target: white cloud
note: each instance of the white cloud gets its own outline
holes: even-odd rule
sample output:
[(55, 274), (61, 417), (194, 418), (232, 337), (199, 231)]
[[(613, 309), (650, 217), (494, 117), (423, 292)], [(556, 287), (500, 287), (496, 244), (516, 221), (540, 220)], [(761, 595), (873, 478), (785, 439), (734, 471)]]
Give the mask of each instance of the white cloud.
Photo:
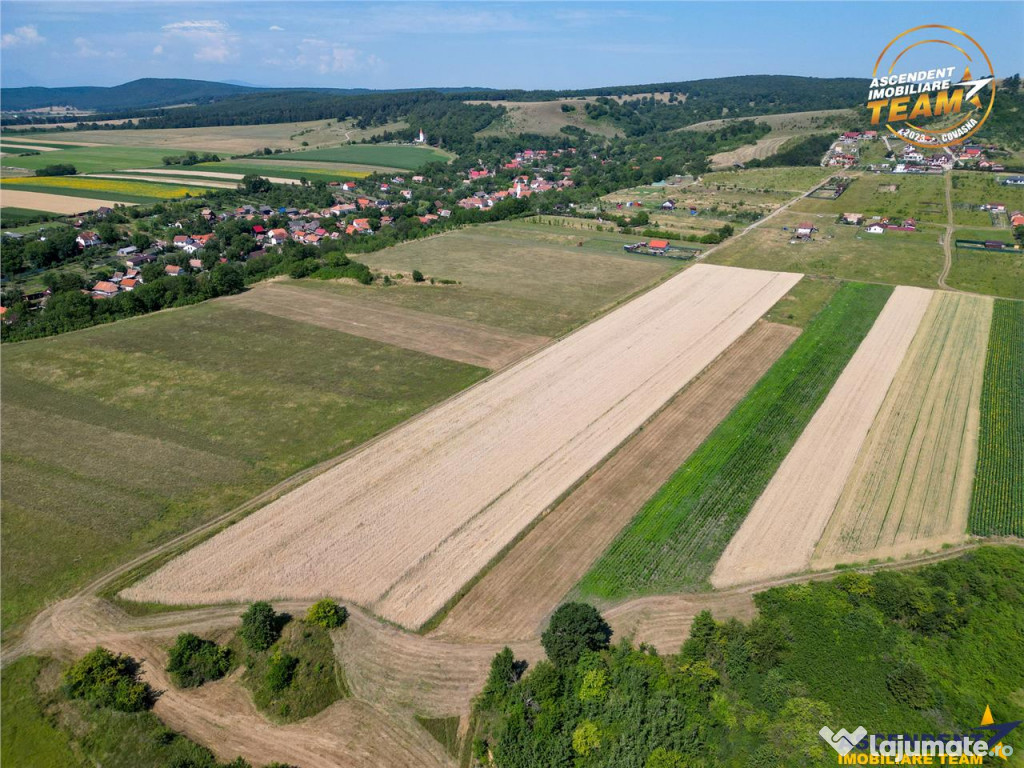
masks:
[[(238, 56), (236, 46), (239, 36), (231, 32), (227, 24), (216, 20), (185, 20), (164, 25), (165, 41), (177, 40), (185, 43), (193, 48), (193, 58), (198, 61), (217, 62), (223, 63)], [(158, 48), (163, 51), (162, 43)]]
[(0, 47), (4, 48), (19, 45), (34, 45), (44, 43), (46, 38), (39, 35), (36, 26), (32, 25), (27, 25), (15, 29), (13, 33), (3, 34), (0, 40)]
[(162, 45), (158, 43), (153, 49), (152, 53), (155, 55), (159, 55), (163, 54), (164, 50)]
[(118, 48), (111, 48), (103, 49), (102, 46), (98, 49), (89, 39), (82, 37), (76, 37), (73, 42), (75, 50), (75, 55), (81, 58), (106, 58), (111, 59), (124, 57), (124, 52)]
[(269, 27), (270, 32), (271, 31), (284, 31), (284, 28), (280, 26), (276, 25), (273, 25)]
[(363, 54), (360, 50), (341, 44), (337, 44), (315, 38), (305, 38), (300, 42), (296, 56), (286, 59), (285, 64), (289, 69), (312, 71), (322, 75), (359, 71), (377, 66), (381, 61), (375, 56)]

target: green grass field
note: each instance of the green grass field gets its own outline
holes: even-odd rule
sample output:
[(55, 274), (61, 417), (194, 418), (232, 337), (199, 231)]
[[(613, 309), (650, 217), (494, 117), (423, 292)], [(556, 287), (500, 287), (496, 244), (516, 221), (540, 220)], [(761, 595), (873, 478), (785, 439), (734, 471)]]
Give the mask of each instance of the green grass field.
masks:
[[(920, 222), (946, 223), (944, 181), (942, 175), (876, 174), (866, 174), (854, 179), (844, 193), (836, 200), (804, 198), (795, 203), (792, 210), (813, 213), (825, 213), (838, 214), (848, 212), (862, 213), (867, 216), (876, 215), (885, 215), (896, 218), (913, 218)], [(885, 191), (890, 185), (897, 185), (897, 192)]]
[(683, 265), (676, 260), (629, 256), (622, 251), (622, 244), (636, 239), (610, 233), (593, 233), (530, 223), (502, 223), (477, 226), (359, 256), (367, 265), (407, 274), (417, 268), (428, 278), (455, 279), (460, 285), (366, 287), (314, 280), (301, 281), (305, 287), (374, 299), (391, 304), (522, 332), (551, 336), (560, 335), (589, 320), (616, 303)]
[(262, 164), (257, 161), (233, 162), (202, 163), (183, 169), (188, 171), (199, 172), (209, 171), (221, 173), (257, 174), (265, 176), (298, 179), (305, 177), (311, 181), (321, 179), (326, 181), (356, 179), (364, 178), (369, 175), (369, 171), (363, 171), (348, 169), (340, 165), (337, 170), (329, 170), (322, 167), (293, 167), (299, 164)]
[(39, 192), (64, 196), (90, 198), (107, 199), (119, 202), (131, 202), (142, 203), (183, 197), (187, 194), (193, 196), (200, 196), (211, 190), (198, 181), (195, 186), (178, 183), (163, 183), (126, 179), (112, 179), (75, 176), (58, 176), (54, 177), (26, 177), (4, 180), (4, 185), (7, 189)]
[(107, 147), (78, 147), (42, 152), (38, 155), (23, 157), (12, 156), (3, 158), (3, 165), (33, 170), (56, 164), (73, 164), (79, 173), (96, 173), (124, 169), (162, 166), (162, 157), (170, 155), (181, 155), (183, 151), (171, 149), (122, 146), (111, 146)]
[(705, 186), (718, 185), (724, 187), (744, 190), (768, 192), (785, 192), (788, 199), (807, 191), (817, 183), (823, 182), (834, 175), (838, 175), (835, 169), (826, 169), (818, 167), (780, 167), (776, 168), (761, 168), (724, 171), (704, 174), (700, 179)]
[(309, 150), (275, 155), (274, 159), (298, 161), (326, 161), (342, 163), (351, 163), (409, 170), (414, 170), (430, 162), (447, 161), (451, 155), (435, 149), (408, 145), (364, 144), (353, 144), (323, 149)]
[(803, 328), (825, 307), (842, 284), (836, 279), (805, 276), (764, 316), (769, 321)]
[[(943, 230), (936, 226), (920, 226), (916, 232), (887, 231), (881, 234), (868, 234), (860, 227), (836, 224), (834, 216), (825, 214), (809, 215), (788, 211), (772, 219), (740, 238), (726, 243), (707, 257), (708, 262), (723, 265), (796, 272), (870, 282), (935, 287), (945, 261), (939, 239)], [(790, 243), (795, 227), (803, 221), (809, 221), (819, 228), (812, 241)]]
[(964, 290), (1011, 298), (1024, 299), (1024, 250), (995, 251), (955, 248), (955, 239), (980, 240), (1000, 240), (1004, 242), (1013, 242), (1011, 230), (989, 229), (958, 229), (954, 231), (953, 262), (947, 282), (950, 286)]
[(1024, 387), (1024, 303), (998, 300), (994, 307), (981, 403), (979, 451), (969, 523), (971, 533), (979, 535), (1005, 535), (1024, 536), (1024, 403), (1021, 398)]
[[(1005, 176), (990, 173), (961, 171), (953, 173), (952, 181), (955, 224), (962, 226), (977, 226), (986, 227), (991, 226), (991, 218), (988, 212), (977, 210), (980, 205), (987, 204), (1000, 203), (1005, 205), (1008, 212), (1024, 210), (1024, 187), (1002, 185), (997, 181)], [(1009, 229), (1008, 221), (1005, 215), (999, 218), (1004, 226)], [(973, 211), (957, 207), (957, 204), (973, 206)]]
[(845, 367), (889, 297), (891, 287), (849, 283), (843, 286), (736, 408), (647, 503), (576, 587), (581, 596), (613, 600), (636, 594), (661, 593), (703, 588), (721, 553)]
[(299, 470), (343, 452), (476, 381), (487, 373), (480, 369), (217, 302), (210, 302), (46, 339), (4, 346), (2, 459), (4, 468), (2, 592), (4, 629), (9, 629), (30, 617), (38, 609), (111, 566), (224, 512)]
[(11, 206), (0, 207), (0, 221), (6, 227), (14, 227), (22, 225), (51, 219), (60, 217), (59, 215), (48, 212), (22, 208)]

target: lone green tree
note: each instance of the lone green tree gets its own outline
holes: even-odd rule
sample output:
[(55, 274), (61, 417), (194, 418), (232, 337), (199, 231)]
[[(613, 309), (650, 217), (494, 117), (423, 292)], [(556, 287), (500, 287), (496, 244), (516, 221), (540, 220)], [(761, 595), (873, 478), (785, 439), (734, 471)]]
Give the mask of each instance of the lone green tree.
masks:
[(342, 626), (348, 618), (348, 610), (344, 607), (329, 599), (322, 599), (311, 606), (306, 615), (306, 622), (312, 624), (320, 626), (326, 629), (332, 629)]
[(548, 627), (542, 635), (541, 642), (549, 659), (558, 667), (568, 667), (574, 665), (585, 651), (603, 650), (607, 648), (613, 631), (600, 614), (593, 606), (582, 603), (567, 603), (560, 606), (553, 614)]
[(242, 617), (242, 623), (239, 633), (244, 642), (252, 651), (263, 651), (270, 647), (278, 638), (280, 633), (278, 617), (269, 603), (260, 601), (252, 604)]

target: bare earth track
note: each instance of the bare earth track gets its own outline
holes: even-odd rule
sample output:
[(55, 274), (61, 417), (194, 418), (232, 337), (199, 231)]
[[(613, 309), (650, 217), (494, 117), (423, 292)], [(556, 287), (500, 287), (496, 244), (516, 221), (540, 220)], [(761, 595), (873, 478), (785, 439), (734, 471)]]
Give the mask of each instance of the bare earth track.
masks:
[(807, 568), (815, 546), (836, 505), (860, 449), (930, 302), (932, 291), (901, 286), (895, 290), (866, 337), (729, 544), (710, 578), (716, 588), (780, 576)]
[(418, 417), (328, 471), (176, 559), (123, 593), (127, 599), (185, 604), (213, 603), (257, 597), (311, 599), (327, 594), (363, 605), (385, 618), (410, 627), (421, 626), (510, 541), (728, 347), (798, 281), (801, 275), (726, 268), (698, 264), (608, 315)]
[[(477, 323), (389, 305), (376, 301), (311, 290), (280, 282), (261, 283), (249, 291), (226, 300), (238, 306), (284, 318), (312, 324), (439, 357), (495, 370), (502, 368), (550, 341), (547, 337), (522, 334)], [(421, 290), (449, 290), (426, 285)]]
[(498, 640), (534, 637), (552, 609), (588, 569), (642, 505), (678, 468), (799, 334), (799, 328), (760, 321), (696, 379), (687, 386), (638, 433), (537, 524), (451, 611), (437, 632), (445, 636)]

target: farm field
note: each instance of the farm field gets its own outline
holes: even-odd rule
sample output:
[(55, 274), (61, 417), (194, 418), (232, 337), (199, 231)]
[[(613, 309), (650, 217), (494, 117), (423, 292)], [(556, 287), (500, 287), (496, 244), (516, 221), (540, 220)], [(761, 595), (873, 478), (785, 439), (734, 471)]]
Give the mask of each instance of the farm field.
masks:
[(21, 131), (6, 129), (0, 137), (0, 142), (8, 140), (23, 144), (42, 144), (46, 146), (60, 146), (66, 143), (74, 143), (91, 146), (154, 148), (159, 151), (159, 156), (175, 153), (180, 149), (212, 152), (220, 154), (244, 154), (265, 148), (300, 149), (304, 140), (311, 146), (331, 145), (362, 140), (383, 132), (405, 128), (403, 121), (360, 131), (351, 121), (316, 120), (312, 121), (267, 124), (163, 129), (64, 131), (59, 134)]
[(814, 278), (805, 276), (782, 300), (766, 314), (765, 319), (770, 322), (796, 326), (803, 329), (828, 302), (841, 286), (841, 282), (833, 279)]
[(352, 163), (404, 170), (413, 170), (432, 162), (445, 162), (452, 156), (440, 150), (422, 146), (381, 144), (361, 144), (359, 145), (346, 145), (328, 148), (293, 152), (274, 156), (276, 159), (290, 161), (326, 161), (340, 163)]
[(20, 224), (34, 222), (50, 215), (48, 211), (10, 206), (5, 206), (0, 211), (0, 220), (8, 227), (16, 226)]
[[(388, 305), (368, 299), (308, 289), (310, 283), (278, 282), (261, 283), (243, 294), (223, 300), (234, 306), (349, 333), (353, 335), (459, 362), (491, 369), (501, 368), (546, 343), (547, 337), (525, 335), (465, 321)], [(447, 290), (422, 283), (417, 289), (422, 291)]]
[(228, 173), (238, 178), (253, 173), (273, 178), (299, 180), (304, 177), (312, 180), (360, 179), (383, 170), (373, 166), (319, 162), (298, 163), (294, 161), (282, 161), (246, 159), (237, 159), (232, 161), (212, 163), (202, 163), (192, 166), (194, 172), (207, 175), (211, 172), (216, 173)]
[(716, 562), (737, 529), (850, 360), (888, 300), (893, 289), (878, 285), (845, 284), (731, 413), (647, 503), (573, 590), (582, 597), (610, 601), (633, 595), (704, 588)]
[(2, 532), (5, 548), (2, 569), (4, 631), (101, 571), (230, 509), (302, 469), (342, 453), (483, 377), (483, 370), (299, 322), (292, 321), (214, 301), (46, 339), (4, 346), (2, 376), (4, 403), (2, 454), (4, 467)]
[[(812, 213), (840, 214), (847, 212), (861, 213), (868, 217), (876, 215), (901, 219), (912, 218), (919, 222), (946, 223), (944, 180), (941, 174), (871, 174), (858, 175), (838, 199), (832, 200), (805, 198), (796, 202), (791, 210)], [(896, 191), (887, 191), (891, 185), (896, 185)]]
[(92, 146), (84, 147), (77, 146), (64, 149), (42, 152), (38, 155), (26, 156), (8, 156), (3, 159), (3, 165), (34, 170), (56, 164), (69, 164), (74, 165), (79, 174), (110, 171), (148, 166), (161, 166), (163, 156), (170, 154), (181, 153), (176, 150), (126, 146)]
[(994, 304), (981, 400), (978, 458), (969, 521), (969, 532), (978, 535), (1009, 535), (1024, 536), (1024, 410), (1021, 403), (1021, 394), (1024, 390), (1024, 303), (998, 300)]
[(395, 430), (303, 485), (172, 561), (122, 593), (126, 599), (184, 604), (211, 603), (265, 596), (305, 598), (329, 594), (367, 607), (383, 617), (407, 627), (420, 627), (529, 524), (748, 329), (800, 279), (798, 275), (721, 268), (700, 263), (595, 322)]
[(1024, 250), (988, 251), (955, 247), (955, 239), (1014, 241), (1010, 229), (981, 229), (956, 229), (953, 234), (952, 265), (946, 282), (952, 287), (967, 291), (982, 293), (1009, 298), (1024, 299)]
[(417, 268), (428, 278), (458, 280), (458, 285), (436, 286), (425, 292), (420, 285), (366, 286), (311, 280), (302, 283), (310, 288), (338, 293), (343, 296), (368, 297), (384, 303), (531, 335), (556, 337), (582, 324), (634, 293), (682, 267), (677, 260), (625, 256), (621, 244), (636, 240), (608, 233), (598, 233), (584, 238), (579, 231), (533, 224), (501, 223), (475, 226), (359, 256), (372, 268), (407, 274)]
[(0, 191), (0, 203), (6, 211), (8, 207), (37, 210), (60, 214), (75, 214), (98, 208), (102, 206), (111, 207), (122, 204), (133, 205), (121, 200), (105, 199), (89, 197), (73, 197), (65, 195), (5, 188)]
[[(535, 102), (482, 101), (469, 101), (470, 104), (485, 104), (504, 107), (507, 111), (505, 115), (477, 134), (481, 137), (494, 136), (514, 136), (522, 133), (549, 136), (563, 135), (560, 130), (567, 126), (582, 128), (592, 133), (609, 137), (622, 135), (610, 120), (594, 120), (586, 116), (585, 104), (593, 99), (563, 99), (558, 100)], [(562, 104), (575, 107), (575, 111), (562, 112)]]
[(710, 579), (716, 589), (770, 579), (807, 568), (815, 547), (837, 503), (870, 428), (932, 299), (932, 292), (925, 289), (898, 287), (828, 394), (727, 546)]
[(829, 567), (838, 562), (900, 556), (961, 541), (966, 531), (977, 452), (980, 401), (992, 307), (992, 299), (937, 292), (866, 439), (845, 487), (811, 561), (812, 567)]
[[(940, 227), (920, 226), (916, 232), (887, 231), (881, 234), (868, 234), (859, 227), (835, 223), (835, 217), (824, 214), (811, 215), (796, 213), (789, 210), (756, 227), (742, 238), (728, 241), (709, 255), (708, 262), (726, 265), (800, 272), (857, 281), (879, 282), (896, 285), (935, 287), (944, 263), (943, 251), (939, 239), (943, 231)], [(809, 242), (790, 242), (798, 225), (808, 220), (819, 230)]]
[(199, 182), (195, 185), (188, 185), (121, 179), (100, 178), (84, 176), (55, 176), (51, 177), (29, 177), (4, 180), (4, 190), (41, 192), (54, 195), (66, 195), (74, 197), (103, 197), (121, 202), (131, 202), (138, 203), (182, 197), (187, 194), (198, 196), (211, 189)]
[(799, 333), (798, 329), (760, 321), (686, 387), (563, 501), (555, 507), (457, 603), (439, 627), (440, 635), (505, 640), (529, 637), (537, 632), (546, 617), (642, 506), (742, 398)]
[(707, 187), (714, 187), (724, 190), (737, 190), (763, 194), (768, 193), (784, 193), (778, 201), (781, 202), (808, 191), (818, 183), (826, 180), (836, 174), (834, 169), (825, 169), (817, 167), (782, 167), (723, 171), (704, 174), (701, 178), (702, 184)]

